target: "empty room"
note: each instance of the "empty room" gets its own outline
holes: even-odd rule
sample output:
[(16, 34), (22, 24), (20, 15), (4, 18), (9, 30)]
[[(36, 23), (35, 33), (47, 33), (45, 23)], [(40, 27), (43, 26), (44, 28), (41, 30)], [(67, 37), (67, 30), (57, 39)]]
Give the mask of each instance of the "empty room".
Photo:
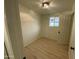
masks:
[(74, 17), (75, 11), (75, 0), (17, 0), (19, 1), (15, 0), (9, 1), (11, 0), (5, 0), (5, 41), (4, 39), (5, 47), (5, 56), (9, 56), (4, 58), (7, 59), (74, 59), (75, 57), (75, 21)]

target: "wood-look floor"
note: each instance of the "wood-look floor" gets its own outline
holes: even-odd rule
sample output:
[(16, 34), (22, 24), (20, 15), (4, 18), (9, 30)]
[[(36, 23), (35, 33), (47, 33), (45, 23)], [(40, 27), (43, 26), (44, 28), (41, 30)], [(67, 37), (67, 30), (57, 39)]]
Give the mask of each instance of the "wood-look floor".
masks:
[(46, 39), (42, 38), (44, 39), (39, 39), (34, 42), (26, 47), (24, 49), (24, 53), (27, 59), (68, 59), (68, 49), (67, 51), (68, 47), (67, 45), (63, 45), (58, 43), (54, 41), (49, 39)]

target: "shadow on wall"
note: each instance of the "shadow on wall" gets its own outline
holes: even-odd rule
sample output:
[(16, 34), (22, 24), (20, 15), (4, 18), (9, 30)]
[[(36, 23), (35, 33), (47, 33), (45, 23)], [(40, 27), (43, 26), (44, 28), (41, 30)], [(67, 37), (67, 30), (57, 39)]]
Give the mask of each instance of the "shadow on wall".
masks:
[(40, 30), (39, 18), (37, 14), (31, 10), (29, 11), (24, 12), (23, 10), (21, 11), (20, 12), (21, 23), (22, 31), (23, 38), (24, 48), (26, 46), (38, 38), (38, 37)]

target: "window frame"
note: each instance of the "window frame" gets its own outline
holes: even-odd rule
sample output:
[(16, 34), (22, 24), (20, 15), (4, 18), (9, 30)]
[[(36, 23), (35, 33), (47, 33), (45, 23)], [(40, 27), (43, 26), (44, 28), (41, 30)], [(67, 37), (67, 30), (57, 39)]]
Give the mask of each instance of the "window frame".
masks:
[(53, 17), (50, 17), (49, 24), (50, 27), (59, 27), (59, 22), (60, 24), (59, 20), (59, 17), (57, 16)]

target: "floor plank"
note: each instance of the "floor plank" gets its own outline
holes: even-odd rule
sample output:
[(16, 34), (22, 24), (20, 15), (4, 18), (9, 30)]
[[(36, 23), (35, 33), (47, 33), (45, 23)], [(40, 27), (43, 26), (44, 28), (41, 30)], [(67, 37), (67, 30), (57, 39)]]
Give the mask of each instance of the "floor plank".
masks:
[(67, 45), (63, 45), (58, 43), (55, 41), (48, 39), (46, 39), (42, 38), (44, 39), (39, 39), (32, 43), (26, 47), (24, 49), (24, 53), (27, 59), (68, 59), (68, 46)]

